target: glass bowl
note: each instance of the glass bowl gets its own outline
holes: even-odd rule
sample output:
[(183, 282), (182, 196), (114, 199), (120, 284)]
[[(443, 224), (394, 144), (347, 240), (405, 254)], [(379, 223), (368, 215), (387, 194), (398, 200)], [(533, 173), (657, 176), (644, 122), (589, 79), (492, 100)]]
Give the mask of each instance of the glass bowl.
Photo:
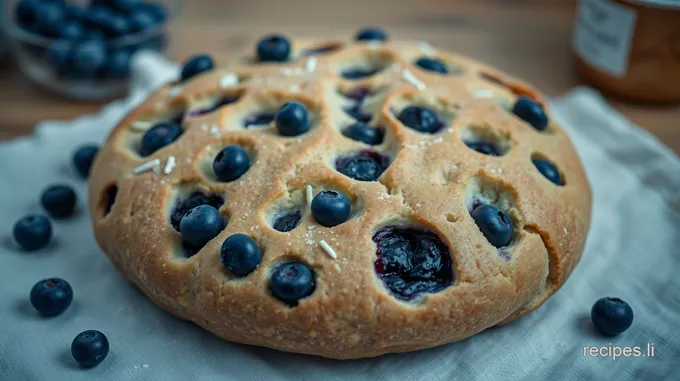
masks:
[[(151, 50), (166, 54), (168, 46), (167, 27), (181, 11), (185, 0), (161, 0), (145, 1), (135, 7), (144, 7), (154, 3), (162, 8), (133, 8), (125, 14), (122, 8), (117, 11), (100, 4), (119, 4), (141, 3), (137, 1), (119, 1), (113, 0), (67, 1), (67, 7), (62, 7), (64, 0), (0, 0), (0, 4), (4, 1), (0, 23), (8, 48), (17, 58), (20, 69), (31, 81), (63, 97), (79, 100), (98, 100), (112, 98), (123, 94), (128, 90), (130, 75), (130, 61), (133, 54), (141, 50)], [(40, 4), (37, 11), (30, 4)], [(158, 13), (159, 9), (165, 10), (164, 14)]]

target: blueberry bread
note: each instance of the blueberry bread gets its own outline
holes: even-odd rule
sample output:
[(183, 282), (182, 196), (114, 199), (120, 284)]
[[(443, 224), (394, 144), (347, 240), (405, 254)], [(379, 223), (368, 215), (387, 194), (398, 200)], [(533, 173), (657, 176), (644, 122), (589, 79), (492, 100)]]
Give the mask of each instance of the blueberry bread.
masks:
[(468, 58), (421, 43), (392, 41), (379, 29), (365, 29), (350, 38), (321, 41), (291, 40), (279, 34), (262, 38), (251, 52), (221, 58), (198, 54), (185, 63), (177, 80), (159, 89), (118, 124), (95, 161), (90, 182), (90, 206), (96, 240), (118, 270), (161, 307), (230, 341), (340, 359), (358, 358), (427, 348), (463, 339), (492, 326), (504, 324), (541, 306), (565, 281), (581, 257), (589, 225), (592, 192), (570, 139), (552, 118), (540, 94), (525, 83)]

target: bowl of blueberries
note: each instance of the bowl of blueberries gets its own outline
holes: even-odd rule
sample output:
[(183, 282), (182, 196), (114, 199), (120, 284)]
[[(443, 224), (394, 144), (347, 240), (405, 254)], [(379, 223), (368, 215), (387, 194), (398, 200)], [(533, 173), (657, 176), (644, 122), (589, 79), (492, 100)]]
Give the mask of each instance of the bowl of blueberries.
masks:
[(110, 98), (121, 95), (128, 89), (131, 59), (136, 52), (143, 50), (151, 50), (166, 54), (168, 43), (167, 26), (180, 13), (185, 0), (4, 0), (3, 10), (1, 23), (8, 47), (17, 58), (21, 70), (33, 82), (64, 97), (80, 100), (96, 100)]

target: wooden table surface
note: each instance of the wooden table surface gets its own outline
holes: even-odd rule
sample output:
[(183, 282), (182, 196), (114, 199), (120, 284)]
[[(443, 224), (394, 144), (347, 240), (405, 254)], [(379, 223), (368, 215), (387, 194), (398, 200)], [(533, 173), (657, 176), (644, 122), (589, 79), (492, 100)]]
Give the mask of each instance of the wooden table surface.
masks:
[[(301, 36), (329, 36), (352, 33), (362, 25), (379, 25), (387, 29), (392, 37), (425, 40), (438, 47), (450, 49), (490, 63), (535, 85), (550, 96), (557, 96), (582, 83), (573, 69), (569, 46), (576, 0), (286, 0), (187, 0), (185, 9), (171, 27), (171, 57), (179, 61), (194, 53), (251, 45), (262, 33), (277, 32)], [(30, 133), (38, 121), (46, 119), (70, 119), (80, 115), (97, 112), (102, 103), (80, 103), (57, 98), (37, 88), (21, 75), (15, 61), (6, 57), (0, 63), (0, 140)], [(637, 124), (649, 130), (676, 152), (680, 152), (680, 106), (656, 107), (633, 105), (610, 99), (614, 106)]]

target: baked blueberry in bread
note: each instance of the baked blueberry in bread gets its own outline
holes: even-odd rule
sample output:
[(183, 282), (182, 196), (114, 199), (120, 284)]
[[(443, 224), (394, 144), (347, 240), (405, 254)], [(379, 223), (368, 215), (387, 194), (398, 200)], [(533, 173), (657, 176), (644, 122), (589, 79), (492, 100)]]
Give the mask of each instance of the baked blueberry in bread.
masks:
[(204, 55), (188, 61), (179, 79), (158, 90), (119, 123), (98, 155), (91, 172), (89, 201), (97, 242), (119, 271), (161, 307), (230, 341), (340, 359), (367, 357), (426, 348), (460, 340), (495, 325), (504, 324), (541, 306), (565, 281), (581, 257), (589, 225), (591, 194), (582, 166), (567, 135), (553, 119), (543, 97), (529, 85), (477, 61), (421, 43), (390, 41), (385, 33), (374, 28), (349, 37), (324, 41), (294, 40), (280, 34), (263, 37), (247, 54), (230, 54), (226, 60)]

